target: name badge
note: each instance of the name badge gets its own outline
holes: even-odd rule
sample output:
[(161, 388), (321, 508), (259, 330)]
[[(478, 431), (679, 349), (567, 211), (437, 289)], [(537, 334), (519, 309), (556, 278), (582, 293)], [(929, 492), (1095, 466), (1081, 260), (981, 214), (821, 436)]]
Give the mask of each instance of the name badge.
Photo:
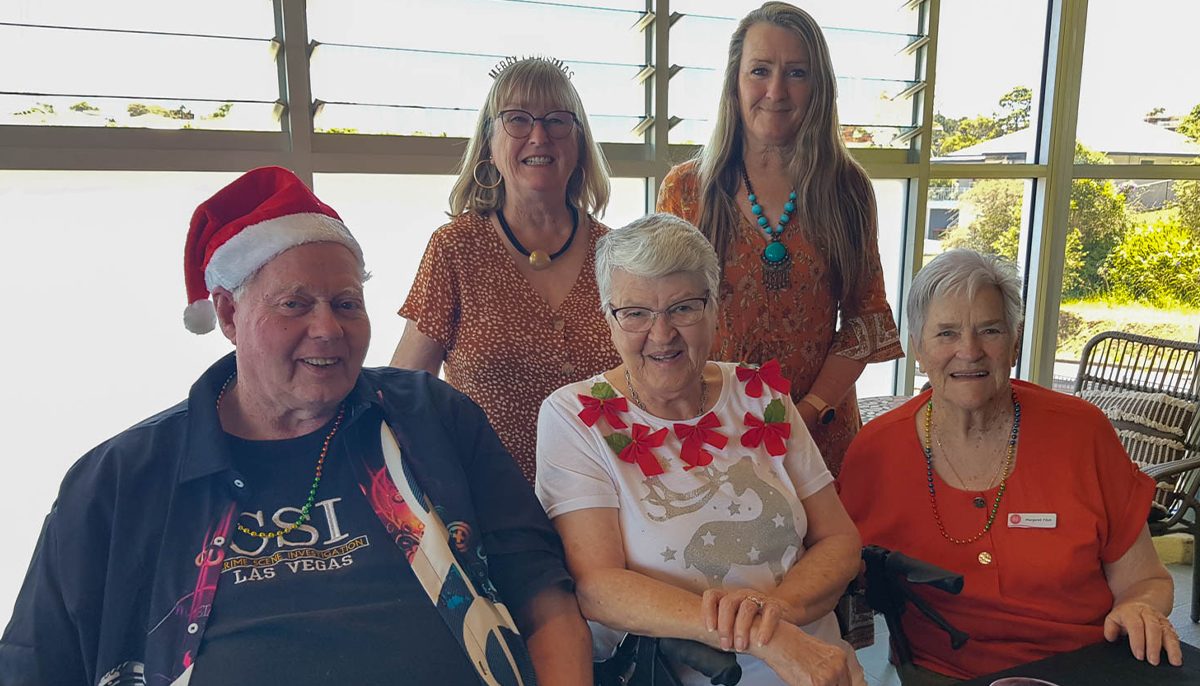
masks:
[(1057, 528), (1057, 513), (1012, 513), (1008, 515), (1008, 528), (1045, 529)]

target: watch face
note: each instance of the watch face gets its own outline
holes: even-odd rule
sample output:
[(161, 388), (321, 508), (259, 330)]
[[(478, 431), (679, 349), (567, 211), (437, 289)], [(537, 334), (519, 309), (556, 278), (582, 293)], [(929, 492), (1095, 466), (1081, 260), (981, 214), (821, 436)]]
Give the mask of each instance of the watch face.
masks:
[(836, 413), (834, 408), (828, 408), (823, 412), (821, 414), (819, 420), (822, 425), (826, 425), (830, 423), (835, 419)]

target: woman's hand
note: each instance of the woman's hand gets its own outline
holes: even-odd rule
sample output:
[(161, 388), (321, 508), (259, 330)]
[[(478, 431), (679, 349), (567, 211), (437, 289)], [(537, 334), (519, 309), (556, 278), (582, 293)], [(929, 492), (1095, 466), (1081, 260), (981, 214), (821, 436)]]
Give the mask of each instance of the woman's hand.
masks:
[(788, 686), (858, 686), (863, 681), (854, 679), (847, 654), (843, 649), (810, 636), (794, 625), (784, 623), (779, 626), (772, 641), (760, 648), (756, 648), (752, 653), (764, 661)]
[(1176, 666), (1182, 666), (1182, 655), (1179, 637), (1168, 619), (1158, 610), (1143, 602), (1125, 602), (1115, 606), (1106, 617), (1104, 623), (1104, 637), (1111, 642), (1115, 641), (1123, 634), (1127, 634), (1131, 651), (1138, 660), (1145, 660), (1154, 666), (1159, 664), (1161, 652), (1165, 650), (1170, 664)]
[[(786, 602), (752, 589), (736, 588), (732, 589), (707, 589), (702, 596), (702, 609), (705, 626), (708, 631), (717, 631), (722, 650), (744, 652), (750, 649), (752, 639), (756, 647), (761, 647), (770, 641), (781, 619), (788, 622), (792, 614)], [(755, 627), (755, 619), (760, 616), (761, 620)]]

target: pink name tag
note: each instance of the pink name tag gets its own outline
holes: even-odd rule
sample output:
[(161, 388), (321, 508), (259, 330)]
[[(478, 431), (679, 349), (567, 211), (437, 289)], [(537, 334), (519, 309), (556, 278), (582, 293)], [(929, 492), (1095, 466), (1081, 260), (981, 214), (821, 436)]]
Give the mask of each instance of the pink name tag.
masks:
[(1056, 528), (1057, 524), (1057, 513), (1010, 513), (1007, 519), (1009, 528), (1034, 528), (1049, 529)]

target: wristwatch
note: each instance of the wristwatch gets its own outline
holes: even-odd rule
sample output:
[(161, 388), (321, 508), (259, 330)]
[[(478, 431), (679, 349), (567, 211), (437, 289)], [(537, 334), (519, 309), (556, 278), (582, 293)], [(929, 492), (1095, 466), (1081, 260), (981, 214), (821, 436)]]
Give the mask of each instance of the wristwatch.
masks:
[(823, 425), (828, 425), (835, 419), (836, 415), (835, 408), (826, 403), (824, 400), (814, 394), (810, 393), (802, 398), (802, 402), (806, 403), (812, 407), (817, 411), (817, 423)]

